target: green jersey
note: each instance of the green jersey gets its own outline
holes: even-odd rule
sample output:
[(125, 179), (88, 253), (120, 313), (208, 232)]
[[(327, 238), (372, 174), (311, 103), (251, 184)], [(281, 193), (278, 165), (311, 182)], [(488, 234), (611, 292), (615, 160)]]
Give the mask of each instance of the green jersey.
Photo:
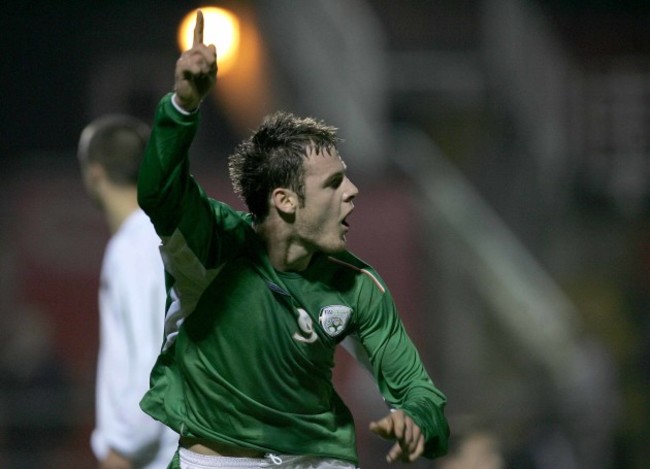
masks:
[(272, 266), (263, 245), (252, 225), (252, 216), (208, 197), (190, 174), (187, 153), (198, 125), (198, 114), (183, 115), (174, 108), (169, 94), (159, 104), (138, 187), (140, 204), (151, 219), (162, 240), (161, 250), (166, 271), (169, 295), (166, 314), (164, 346), (151, 375), (151, 387), (142, 400), (141, 408), (183, 435), (281, 454), (304, 454), (348, 460), (357, 463), (353, 417), (332, 386), (335, 347), (345, 339), (354, 341), (355, 349), (362, 352), (385, 400), (391, 407), (404, 410), (419, 425), (427, 441), (426, 455), (430, 457), (446, 452), (448, 429), (443, 410), (447, 398), (433, 385), (401, 323), (392, 298), (382, 279), (372, 268), (348, 252), (331, 255), (316, 254), (306, 270), (299, 272), (278, 272)]

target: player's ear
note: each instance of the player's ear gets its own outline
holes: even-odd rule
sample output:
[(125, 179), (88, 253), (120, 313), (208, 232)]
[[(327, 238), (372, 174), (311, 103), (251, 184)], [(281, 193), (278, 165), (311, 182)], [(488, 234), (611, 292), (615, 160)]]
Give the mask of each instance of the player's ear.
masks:
[(86, 162), (83, 166), (83, 176), (84, 180), (88, 185), (93, 186), (97, 184), (105, 177), (106, 173), (105, 169), (99, 163), (95, 162)]
[(293, 191), (289, 189), (283, 188), (277, 188), (273, 190), (271, 197), (271, 203), (276, 209), (285, 214), (294, 214), (298, 205), (298, 199), (297, 194)]

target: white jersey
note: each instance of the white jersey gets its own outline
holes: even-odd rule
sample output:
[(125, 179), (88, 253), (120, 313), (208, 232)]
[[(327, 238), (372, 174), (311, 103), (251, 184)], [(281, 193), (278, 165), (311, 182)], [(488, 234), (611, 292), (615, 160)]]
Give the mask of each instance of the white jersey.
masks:
[(151, 469), (167, 467), (178, 445), (178, 435), (162, 424), (154, 420), (140, 409), (139, 402), (149, 387), (149, 375), (162, 345), (166, 294), (164, 280), (164, 272), (159, 250), (160, 241), (148, 217), (139, 209), (128, 217), (110, 240), (105, 251), (101, 273), (99, 297), (100, 325), (100, 341), (97, 371), (96, 400), (96, 425), (91, 438), (91, 445), (96, 457), (103, 460), (111, 448), (133, 461), (135, 467)]

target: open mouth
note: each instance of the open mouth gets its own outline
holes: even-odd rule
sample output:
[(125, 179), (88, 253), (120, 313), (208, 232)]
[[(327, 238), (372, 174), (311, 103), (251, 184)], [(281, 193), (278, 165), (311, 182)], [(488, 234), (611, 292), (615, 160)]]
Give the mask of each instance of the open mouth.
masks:
[(347, 220), (348, 217), (350, 216), (351, 212), (342, 219), (341, 224), (347, 229), (351, 228), (350, 227), (350, 225), (348, 221)]
[(350, 210), (346, 216), (342, 219), (341, 223), (345, 228), (349, 229), (350, 227), (349, 223), (347, 220), (347, 218), (351, 215), (353, 210)]

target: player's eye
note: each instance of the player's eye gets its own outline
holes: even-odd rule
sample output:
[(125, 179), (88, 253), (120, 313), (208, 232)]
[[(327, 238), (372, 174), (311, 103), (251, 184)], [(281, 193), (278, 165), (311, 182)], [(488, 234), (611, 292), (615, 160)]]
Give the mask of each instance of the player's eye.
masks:
[(338, 188), (342, 183), (343, 179), (343, 177), (337, 177), (330, 181), (330, 186), (334, 188)]

